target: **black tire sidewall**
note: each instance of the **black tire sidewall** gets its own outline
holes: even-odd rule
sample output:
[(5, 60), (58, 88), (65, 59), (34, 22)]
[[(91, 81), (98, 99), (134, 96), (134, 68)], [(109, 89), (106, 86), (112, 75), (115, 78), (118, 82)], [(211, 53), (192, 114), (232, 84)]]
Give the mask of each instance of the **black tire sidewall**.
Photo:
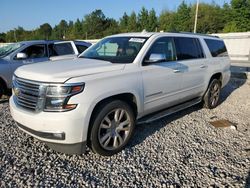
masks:
[[(109, 156), (113, 155), (121, 151), (127, 144), (131, 138), (133, 134), (135, 125), (135, 118), (133, 112), (133, 111), (130, 106), (126, 103), (122, 101), (118, 100), (113, 100), (115, 101), (110, 101), (110, 102), (100, 106), (96, 113), (95, 112), (95, 116), (93, 119), (91, 127), (90, 136), (90, 141), (91, 149), (96, 153), (101, 154), (99, 155)], [(126, 141), (124, 142), (122, 146), (121, 146), (115, 150), (106, 150), (101, 146), (99, 142), (98, 135), (99, 127), (104, 117), (110, 112), (117, 108), (121, 108), (125, 110), (129, 114), (131, 121), (131, 130), (128, 136)]]
[(219, 80), (215, 79), (213, 79), (209, 85), (209, 87), (204, 98), (204, 104), (206, 108), (211, 109), (215, 108), (218, 104), (219, 102), (219, 98), (216, 104), (214, 105), (212, 105), (210, 100), (211, 96), (211, 90), (215, 84), (218, 84), (220, 92), (219, 90), (219, 95), (220, 97), (221, 89), (221, 84)]
[(1, 99), (4, 93), (4, 89), (1, 83), (0, 84), (0, 99)]

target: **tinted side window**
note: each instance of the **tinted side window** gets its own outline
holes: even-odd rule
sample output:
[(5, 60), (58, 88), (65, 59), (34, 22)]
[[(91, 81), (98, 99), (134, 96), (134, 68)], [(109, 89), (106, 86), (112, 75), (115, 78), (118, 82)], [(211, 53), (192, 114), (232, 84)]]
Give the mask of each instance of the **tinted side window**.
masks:
[(174, 39), (175, 43), (177, 56), (178, 60), (196, 59), (200, 58), (204, 58), (203, 50), (202, 49), (199, 40), (195, 38), (181, 37), (175, 37)]
[(219, 57), (228, 56), (227, 50), (225, 45), (223, 41), (210, 39), (205, 39), (205, 41), (210, 51), (212, 56), (215, 57)]
[(41, 45), (39, 44), (37, 45), (33, 45), (28, 47), (22, 51), (22, 52), (27, 54), (28, 58), (40, 58), (47, 57), (46, 49), (45, 45), (41, 44)]
[(163, 61), (174, 61), (176, 60), (176, 56), (174, 44), (173, 38), (169, 37), (164, 37), (155, 41), (153, 45), (152, 45), (145, 58), (145, 60), (150, 60), (150, 61), (156, 58), (156, 59), (161, 57)]
[(81, 53), (85, 51), (88, 47), (83, 45), (76, 45), (76, 47), (79, 53)]
[(72, 43), (56, 43), (58, 44), (49, 45), (49, 50), (50, 56), (57, 56), (64, 55), (75, 54), (75, 53), (71, 44)]

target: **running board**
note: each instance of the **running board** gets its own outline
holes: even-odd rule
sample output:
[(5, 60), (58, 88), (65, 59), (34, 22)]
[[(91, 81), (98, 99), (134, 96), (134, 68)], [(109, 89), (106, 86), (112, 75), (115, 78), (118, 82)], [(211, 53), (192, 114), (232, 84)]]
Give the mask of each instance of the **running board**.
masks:
[(141, 124), (150, 123), (172, 114), (185, 109), (195, 105), (201, 102), (202, 100), (202, 98), (196, 98), (194, 99), (180, 104), (166, 109), (152, 114), (153, 115), (148, 115), (137, 120), (137, 124)]

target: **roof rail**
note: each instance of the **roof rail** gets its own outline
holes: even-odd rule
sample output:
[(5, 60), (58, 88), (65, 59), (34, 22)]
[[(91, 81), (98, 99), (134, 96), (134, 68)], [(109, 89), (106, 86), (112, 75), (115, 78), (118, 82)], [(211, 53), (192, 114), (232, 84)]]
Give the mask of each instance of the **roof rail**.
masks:
[(187, 34), (200, 36), (204, 36), (216, 38), (220, 38), (217, 36), (211, 35), (199, 33), (186, 32), (182, 32), (174, 31), (169, 33), (174, 33)]

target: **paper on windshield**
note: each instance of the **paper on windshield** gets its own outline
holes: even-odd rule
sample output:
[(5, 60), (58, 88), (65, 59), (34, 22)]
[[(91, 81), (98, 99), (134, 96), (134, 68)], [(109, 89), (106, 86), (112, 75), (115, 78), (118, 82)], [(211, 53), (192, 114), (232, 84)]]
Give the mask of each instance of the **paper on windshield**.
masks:
[(128, 41), (131, 42), (144, 43), (145, 41), (145, 39), (141, 38), (132, 38)]

